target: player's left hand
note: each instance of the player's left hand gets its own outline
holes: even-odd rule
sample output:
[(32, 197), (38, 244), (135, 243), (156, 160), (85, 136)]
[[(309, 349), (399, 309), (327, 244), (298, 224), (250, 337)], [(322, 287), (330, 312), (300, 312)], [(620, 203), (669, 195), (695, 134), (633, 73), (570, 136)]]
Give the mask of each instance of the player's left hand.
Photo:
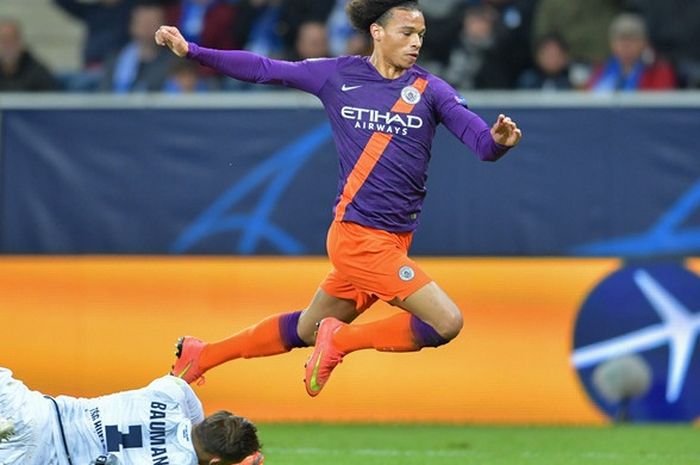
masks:
[(496, 122), (491, 129), (491, 134), (495, 142), (510, 147), (517, 145), (522, 137), (522, 133), (514, 121), (512, 121), (510, 117), (500, 114)]

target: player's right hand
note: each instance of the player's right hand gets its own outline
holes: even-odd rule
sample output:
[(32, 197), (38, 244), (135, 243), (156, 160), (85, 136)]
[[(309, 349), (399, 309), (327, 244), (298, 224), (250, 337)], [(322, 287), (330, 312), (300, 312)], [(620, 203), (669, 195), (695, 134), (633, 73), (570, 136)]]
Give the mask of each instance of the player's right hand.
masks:
[(189, 50), (189, 45), (180, 32), (176, 27), (163, 25), (155, 32), (155, 42), (160, 46), (167, 46), (175, 54), (180, 57), (185, 57)]

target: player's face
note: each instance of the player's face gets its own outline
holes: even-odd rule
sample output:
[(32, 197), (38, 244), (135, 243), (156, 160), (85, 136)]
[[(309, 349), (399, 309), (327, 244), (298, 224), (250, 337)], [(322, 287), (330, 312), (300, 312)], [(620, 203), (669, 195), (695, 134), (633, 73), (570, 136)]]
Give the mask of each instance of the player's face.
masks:
[(380, 48), (385, 59), (398, 68), (407, 69), (414, 65), (418, 58), (426, 30), (424, 16), (420, 11), (395, 9), (385, 25), (377, 28), (373, 33), (376, 47)]

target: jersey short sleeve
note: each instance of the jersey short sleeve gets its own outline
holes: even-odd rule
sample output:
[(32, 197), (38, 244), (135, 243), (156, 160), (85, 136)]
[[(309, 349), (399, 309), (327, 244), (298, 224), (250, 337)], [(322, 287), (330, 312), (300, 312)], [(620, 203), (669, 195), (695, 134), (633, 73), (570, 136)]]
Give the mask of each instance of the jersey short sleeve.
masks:
[(202, 404), (190, 386), (183, 380), (174, 376), (167, 375), (152, 381), (147, 388), (163, 393), (172, 400), (180, 404), (185, 415), (196, 425), (204, 420), (204, 414)]

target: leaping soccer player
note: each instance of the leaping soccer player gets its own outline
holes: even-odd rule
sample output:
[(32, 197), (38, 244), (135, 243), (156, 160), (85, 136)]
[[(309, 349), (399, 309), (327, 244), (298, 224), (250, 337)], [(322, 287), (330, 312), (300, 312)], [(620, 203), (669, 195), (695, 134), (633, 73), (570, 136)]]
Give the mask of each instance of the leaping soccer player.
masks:
[[(178, 56), (187, 57), (231, 77), (252, 83), (277, 84), (311, 93), (321, 100), (329, 117), (339, 158), (339, 184), (333, 219), (327, 237), (327, 251), (333, 267), (305, 310), (274, 315), (224, 340), (208, 344), (191, 336), (180, 338), (173, 374), (193, 383), (209, 369), (232, 359), (276, 355), (299, 347), (316, 346), (306, 366), (305, 386), (309, 396), (317, 396), (342, 358), (353, 351), (372, 348), (381, 351), (413, 351), (443, 345), (457, 336), (463, 325), (462, 313), (446, 293), (408, 256), (413, 233), (417, 226), (426, 192), (427, 171), (436, 127), (442, 123), (483, 161), (496, 161), (520, 141), (522, 134), (513, 120), (501, 114), (491, 128), (465, 105), (464, 101), (449, 84), (416, 65), (427, 27), (417, 0), (350, 0), (346, 11), (355, 28), (370, 33), (375, 49), (370, 57), (350, 56), (292, 62), (273, 60), (249, 52), (211, 50), (186, 41), (176, 27), (162, 26), (155, 34), (157, 44), (169, 47)], [(379, 299), (404, 310), (389, 318), (361, 325), (349, 324)]]
[(156, 464), (201, 465), (261, 465), (264, 461), (255, 427), (250, 421), (226, 411), (220, 411), (205, 418), (201, 403), (187, 383), (169, 374), (157, 379), (144, 388), (93, 398), (79, 398), (64, 396), (53, 398), (31, 390), (20, 381), (14, 378), (10, 370), (0, 366), (0, 465), (133, 465)]

